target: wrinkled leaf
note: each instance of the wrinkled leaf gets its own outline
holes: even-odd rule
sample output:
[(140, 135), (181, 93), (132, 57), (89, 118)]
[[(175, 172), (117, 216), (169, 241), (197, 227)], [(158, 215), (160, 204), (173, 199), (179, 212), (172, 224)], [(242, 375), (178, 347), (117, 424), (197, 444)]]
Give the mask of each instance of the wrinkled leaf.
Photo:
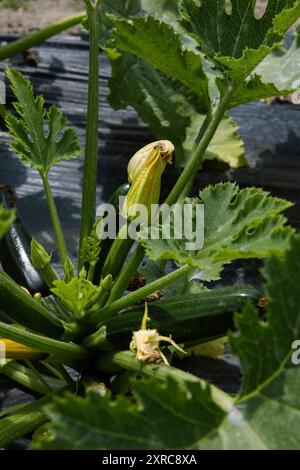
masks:
[[(205, 154), (204, 160), (211, 160), (215, 159), (225, 163), (232, 168), (237, 168), (246, 164), (244, 144), (238, 133), (238, 127), (232, 117), (225, 115), (220, 124)], [(193, 113), (190, 126), (187, 130), (187, 135), (183, 145), (185, 152), (185, 159), (184, 164), (191, 154), (194, 143), (197, 139), (198, 133), (204, 121), (205, 117), (201, 114)]]
[(181, 11), (183, 15), (183, 25), (193, 36), (198, 42), (203, 51), (219, 64), (228, 69), (234, 78), (245, 77), (269, 54), (274, 46), (283, 39), (283, 34), (293, 25), (300, 15), (300, 0), (269, 0), (264, 15), (260, 20), (256, 18), (254, 12), (256, 0), (231, 0), (231, 11), (227, 8), (224, 0), (203, 0), (199, 3), (192, 0), (182, 0)]
[[(112, 65), (112, 76), (110, 80), (110, 90), (109, 101), (114, 109), (120, 109), (129, 106), (133, 106), (144, 121), (149, 124), (157, 139), (167, 139), (173, 142), (176, 148), (175, 157), (178, 165), (184, 165), (189, 156), (205, 118), (201, 111), (201, 103), (195, 94), (191, 92), (177, 81), (169, 78), (156, 70), (153, 66), (142, 59), (125, 52), (119, 54), (111, 50), (106, 50)], [(226, 163), (234, 168), (245, 164), (243, 143), (238, 134), (238, 128), (232, 118), (224, 117), (218, 130), (205, 155), (206, 159), (217, 159)], [(132, 87), (133, 82), (136, 86)]]
[[(114, 40), (114, 36), (113, 32), (114, 26), (113, 18), (121, 18), (137, 17), (145, 15), (151, 15), (156, 16), (162, 20), (171, 23), (175, 25), (177, 21), (180, 17), (178, 9), (177, 0), (114, 0), (113, 2), (110, 0), (101, 0), (99, 8), (99, 40), (102, 47), (107, 47), (108, 43), (112, 43)], [(84, 27), (88, 28), (87, 21)]]
[(300, 76), (299, 72), (300, 64), (300, 30), (299, 27), (294, 35), (294, 39), (289, 48), (286, 46), (276, 49), (260, 63), (255, 72), (262, 78), (265, 83), (271, 82), (274, 83), (278, 90), (282, 90), (286, 89), (293, 90), (300, 87)]
[[(171, 237), (167, 238), (169, 225), (165, 224), (157, 228), (152, 227), (157, 236), (142, 240), (147, 255), (154, 260), (172, 259), (179, 265), (188, 265), (197, 270), (198, 279), (207, 280), (218, 279), (224, 265), (236, 259), (259, 258), (266, 258), (273, 254), (281, 254), (288, 245), (290, 235), (294, 230), (285, 226), (287, 220), (280, 214), (293, 204), (285, 200), (272, 197), (266, 192), (258, 188), (249, 188), (241, 189), (234, 183), (221, 183), (214, 186), (209, 186), (202, 191), (199, 199), (188, 199), (184, 201), (194, 204), (193, 209), (192, 228), (196, 230), (195, 208), (198, 203), (204, 204), (204, 245), (202, 249), (196, 251), (187, 249), (187, 242), (192, 241), (185, 237), (175, 238), (172, 234), (176, 233), (173, 219), (171, 219)], [(190, 217), (187, 221), (190, 225)]]
[[(231, 335), (230, 342), (233, 350), (240, 358), (244, 374), (243, 385), (243, 395), (247, 395), (264, 383), (271, 379), (274, 373), (280, 370), (283, 364), (287, 362), (292, 351), (291, 346), (294, 339), (300, 338), (300, 304), (298, 295), (300, 282), (300, 238), (292, 239), (292, 249), (282, 258), (275, 258), (268, 260), (263, 272), (267, 282), (265, 288), (267, 297), (271, 299), (268, 305), (268, 323), (261, 323), (254, 308), (249, 306), (241, 315), (236, 315), (236, 324), (240, 333), (237, 337)], [(253, 357), (257, 358), (254, 364)]]
[[(181, 6), (181, 30), (176, 22), (169, 22), (169, 26), (158, 18), (143, 16), (127, 19), (112, 19), (116, 26), (114, 33), (116, 37), (114, 45), (149, 62), (157, 69), (171, 77), (176, 78), (188, 88), (197, 94), (203, 100), (207, 94), (197, 91), (191, 75), (196, 73), (191, 66), (188, 76), (182, 73), (182, 61), (177, 60), (180, 49), (188, 51), (190, 60), (196, 63), (196, 58), (192, 59), (192, 53), (200, 60), (210, 86), (210, 95), (213, 103), (218, 101), (214, 83), (215, 79), (221, 95), (225, 95), (231, 82), (228, 78), (229, 74), (235, 83), (233, 96), (228, 104), (229, 108), (245, 103), (269, 97), (288, 94), (299, 88), (299, 83), (287, 80), (278, 80), (278, 74), (273, 67), (267, 69), (267, 64), (257, 70), (258, 66), (284, 38), (284, 34), (300, 15), (300, 0), (279, 1), (269, 0), (265, 15), (259, 20), (254, 17), (255, 1), (241, 0), (233, 0), (231, 15), (226, 9), (224, 0), (205, 0), (199, 3), (192, 0), (185, 0)], [(173, 36), (173, 43), (182, 44), (176, 48), (176, 62), (174, 47), (166, 51), (164, 45), (158, 45), (158, 41), (164, 38), (163, 30), (169, 39)], [(201, 102), (203, 111), (208, 106), (205, 100)], [(214, 63), (215, 71), (209, 63), (207, 58)], [(143, 41), (148, 42), (148, 46), (142, 47)], [(157, 59), (153, 57), (158, 51)], [(198, 44), (198, 50), (194, 43)]]
[(208, 108), (209, 103), (208, 80), (203, 68), (201, 60), (201, 55), (195, 50), (188, 49), (183, 45), (182, 36), (171, 26), (152, 16), (133, 18), (129, 20), (115, 20), (116, 34), (116, 46), (130, 53), (138, 56), (150, 63), (156, 68), (171, 78), (175, 78), (201, 98), (201, 102), (204, 110)]

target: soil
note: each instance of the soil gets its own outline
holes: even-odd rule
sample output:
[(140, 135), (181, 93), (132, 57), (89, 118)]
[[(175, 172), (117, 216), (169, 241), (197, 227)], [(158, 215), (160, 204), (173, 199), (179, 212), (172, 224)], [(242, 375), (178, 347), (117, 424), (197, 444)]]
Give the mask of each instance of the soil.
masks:
[[(69, 15), (71, 15), (84, 10), (84, 4), (82, 0), (0, 0), (0, 33), (7, 33), (26, 34), (28, 33), (44, 27)], [(72, 33), (78, 33), (81, 31), (81, 27), (77, 26), (68, 31)], [(13, 5), (10, 9), (5, 5)]]
[[(84, 8), (83, 0), (0, 0), (0, 33), (7, 33), (25, 34), (41, 28), (64, 17), (83, 10)], [(258, 0), (256, 8), (259, 15), (262, 12), (267, 0)], [(70, 29), (71, 33), (79, 33), (81, 29), (80, 26)], [(7, 5), (12, 5), (12, 8), (7, 8)]]

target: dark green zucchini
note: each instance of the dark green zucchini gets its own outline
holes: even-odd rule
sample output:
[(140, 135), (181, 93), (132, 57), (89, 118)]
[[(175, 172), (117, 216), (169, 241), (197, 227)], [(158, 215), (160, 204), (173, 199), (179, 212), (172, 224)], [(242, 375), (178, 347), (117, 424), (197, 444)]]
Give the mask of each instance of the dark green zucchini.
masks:
[[(31, 260), (31, 242), (32, 238), (28, 230), (17, 213), (16, 219), (4, 236), (0, 243), (0, 260), (2, 267), (7, 274), (20, 285), (26, 288), (31, 294), (40, 293), (44, 296), (49, 294), (49, 289), (42, 276), (33, 266)], [(0, 202), (7, 208), (15, 208), (15, 198), (11, 188), (7, 185), (0, 185)]]
[[(94, 279), (97, 284), (100, 279), (102, 271), (106, 258), (114, 240), (110, 239), (104, 239), (101, 245), (101, 250), (100, 259), (96, 266), (95, 270)], [(116, 210), (118, 215), (120, 211), (119, 202), (119, 197), (126, 197), (130, 187), (129, 183), (125, 183), (116, 189), (116, 190), (109, 199), (108, 203), (113, 205)], [(118, 226), (117, 229), (118, 232)]]
[[(171, 335), (177, 343), (203, 342), (226, 335), (227, 331), (233, 327), (233, 312), (240, 311), (247, 302), (256, 303), (259, 297), (258, 291), (250, 286), (235, 286), (216, 290), (204, 291), (200, 293), (161, 300), (148, 304), (150, 321), (148, 323), (148, 329), (157, 329), (161, 335)], [(127, 348), (131, 339), (133, 331), (139, 331), (145, 307), (141, 306), (123, 312), (109, 321), (95, 333), (85, 339), (85, 345), (92, 348), (106, 350)]]

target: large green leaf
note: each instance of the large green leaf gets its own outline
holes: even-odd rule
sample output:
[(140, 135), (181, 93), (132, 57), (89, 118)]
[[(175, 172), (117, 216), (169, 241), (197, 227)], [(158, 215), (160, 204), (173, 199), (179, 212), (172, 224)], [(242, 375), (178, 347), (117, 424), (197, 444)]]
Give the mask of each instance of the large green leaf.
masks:
[[(19, 157), (22, 162), (29, 165), (35, 169), (47, 173), (52, 166), (63, 160), (74, 158), (81, 154), (81, 149), (75, 131), (72, 129), (63, 130), (67, 124), (67, 119), (56, 106), (52, 106), (47, 113), (44, 106), (44, 100), (42, 96), (34, 97), (31, 83), (20, 72), (10, 67), (7, 71), (7, 76), (17, 101), (14, 106), (19, 117), (9, 113), (6, 114), (6, 122), (10, 135), (13, 139), (10, 145)], [(47, 133), (45, 133), (44, 125), (45, 117), (47, 117), (48, 123)]]
[[(183, 236), (180, 240), (163, 234), (170, 228), (166, 225), (151, 229), (155, 231), (155, 235), (144, 239), (142, 243), (145, 247), (147, 255), (153, 260), (172, 259), (179, 265), (187, 264), (198, 271), (198, 277), (203, 280), (218, 279), (223, 265), (236, 259), (249, 258), (264, 258), (274, 254), (280, 254), (287, 246), (292, 229), (285, 226), (286, 220), (280, 213), (293, 204), (285, 200), (272, 197), (266, 192), (258, 188), (250, 188), (240, 189), (235, 183), (221, 183), (214, 186), (210, 186), (201, 191), (199, 199), (187, 199), (184, 201), (194, 204), (194, 208), (199, 204), (204, 204), (204, 243), (203, 248), (197, 251), (186, 249), (188, 238)], [(192, 224), (195, 229), (195, 209), (193, 210)], [(171, 236), (174, 232), (174, 224), (171, 218)]]
[[(300, 75), (299, 70), (300, 58), (299, 35), (299, 28), (295, 33), (293, 41), (289, 47), (284, 46), (275, 49), (261, 62), (247, 81), (238, 86), (230, 103), (231, 107), (251, 101), (274, 96), (287, 95), (297, 91), (300, 87)], [(227, 87), (225, 82), (218, 81), (221, 92), (225, 93)]]
[[(299, 316), (300, 294), (299, 288), (300, 256), (300, 236), (293, 239), (291, 248), (282, 259), (273, 259), (267, 263), (265, 270), (268, 280), (268, 292), (271, 297), (267, 323), (260, 322), (257, 312), (247, 307), (238, 319), (237, 326), (241, 327), (236, 340), (238, 345), (236, 349), (242, 362), (243, 373), (249, 376), (249, 382), (253, 381), (250, 395), (238, 397), (235, 401), (225, 394), (189, 375), (165, 366), (140, 367), (141, 374), (157, 375), (153, 379), (134, 383), (134, 401), (119, 397), (114, 400), (93, 393), (84, 398), (78, 398), (69, 395), (59, 399), (48, 409), (51, 425), (48, 435), (35, 441), (35, 448), (50, 449), (240, 449), (298, 449), (300, 445), (299, 421), (300, 405), (299, 391), (300, 381), (300, 368), (290, 364), (291, 341), (299, 338)], [(270, 360), (272, 365), (266, 365), (267, 374), (250, 375), (249, 370), (261, 369), (261, 364)], [(130, 353), (121, 353), (126, 355), (128, 364)], [(267, 331), (265, 338), (262, 331), (265, 327)]]
[[(162, 20), (171, 23), (179, 29), (181, 28), (178, 22), (180, 18), (178, 7), (178, 0), (114, 0), (113, 2), (110, 0), (102, 0), (98, 9), (99, 15), (99, 40), (102, 47), (107, 47), (109, 43), (112, 44), (114, 40), (114, 36), (113, 32), (114, 26), (114, 18), (125, 19), (131, 17), (138, 17), (146, 15), (151, 15), (161, 19)], [(88, 30), (88, 21), (86, 21), (85, 26)]]
[[(211, 400), (210, 391), (197, 382), (188, 382), (181, 388), (174, 380), (170, 379), (167, 384), (146, 381), (135, 384), (134, 394), (137, 404), (120, 397), (112, 402), (109, 397), (101, 397), (95, 394), (90, 394), (86, 399), (74, 397), (70, 395), (57, 401), (49, 410), (49, 415), (55, 424), (54, 437), (52, 433), (42, 444), (42, 448), (53, 449), (98, 449), (149, 449), (188, 448), (192, 442), (197, 442), (199, 436), (205, 436), (218, 426), (224, 416), (224, 412)], [(41, 446), (37, 442), (36, 449)]]
[(289, 48), (285, 46), (276, 49), (260, 63), (255, 72), (258, 74), (265, 83), (272, 82), (280, 90), (288, 89), (292, 91), (300, 87), (300, 28), (298, 28), (294, 35), (294, 39)]
[[(176, 149), (175, 156), (177, 165), (184, 165), (189, 156), (205, 118), (201, 111), (201, 103), (195, 94), (191, 92), (176, 80), (170, 78), (159, 72), (150, 64), (138, 57), (124, 52), (120, 54), (113, 50), (107, 50), (107, 54), (110, 59), (112, 67), (112, 76), (110, 80), (110, 90), (109, 101), (114, 109), (120, 109), (130, 105), (134, 107), (145, 122), (149, 124), (157, 139), (167, 139), (172, 141)], [(210, 159), (215, 158), (224, 162), (235, 168), (245, 164), (243, 143), (238, 134), (238, 128), (232, 118), (225, 117), (222, 121), (220, 126), (206, 153), (205, 158)], [(136, 87), (131, 87), (134, 82)]]
[(47, 436), (34, 444), (34, 449), (67, 450), (106, 450), (189, 449), (247, 450), (286, 449), (298, 449), (300, 444), (299, 433), (299, 416), (300, 406), (299, 397), (300, 373), (299, 368), (294, 370), (286, 370), (281, 376), (245, 402), (231, 406), (227, 415), (211, 398), (209, 387), (205, 388), (200, 383), (186, 382), (184, 384), (170, 380), (165, 384), (152, 380), (136, 383), (134, 387), (135, 403), (120, 397), (113, 401), (92, 393), (85, 399), (69, 395), (64, 398), (56, 400), (55, 404), (48, 408), (48, 415), (53, 424)]
[(185, 27), (199, 43), (202, 50), (214, 60), (229, 69), (235, 78), (247, 76), (263, 59), (282, 38), (283, 34), (293, 25), (300, 15), (300, 0), (269, 0), (264, 15), (260, 20), (256, 18), (254, 12), (256, 0), (231, 0), (231, 8), (229, 9), (224, 0), (202, 0), (198, 2), (191, 0), (183, 0), (181, 8), (184, 18), (183, 23)]
[[(176, 22), (167, 23), (151, 16), (143, 16), (119, 19), (110, 17), (115, 25), (115, 43), (120, 48), (149, 62), (157, 69), (166, 74), (177, 79), (204, 100), (202, 104), (202, 110), (207, 108), (206, 94), (196, 90), (192, 75), (196, 78), (194, 67), (197, 61), (195, 55), (202, 63), (202, 67), (210, 84), (214, 84), (213, 70), (204, 55), (215, 64), (214, 74), (222, 71), (224, 77), (217, 78), (217, 84), (222, 96), (226, 93), (233, 78), (234, 90), (228, 108), (259, 99), (288, 94), (299, 88), (299, 81), (295, 80), (296, 66), (291, 74), (291, 80), (279, 78), (275, 67), (268, 67), (268, 62), (258, 68), (257, 67), (284, 38), (284, 34), (300, 15), (300, 0), (269, 0), (265, 15), (259, 20), (254, 17), (255, 1), (243, 0), (233, 0), (231, 14), (226, 11), (225, 0), (204, 0), (200, 2), (185, 0), (181, 4), (182, 23), (181, 30)], [(183, 60), (177, 60), (181, 50), (186, 51), (187, 56), (194, 64), (187, 75), (182, 72)], [(166, 34), (167, 45), (173, 34), (173, 44), (178, 46), (166, 50), (165, 45), (157, 42), (164, 39)], [(212, 103), (217, 101), (215, 89), (212, 96), (212, 86), (209, 86)], [(203, 86), (205, 81), (202, 76)], [(284, 77), (289, 75), (285, 72)], [(198, 48), (194, 45), (198, 43)]]
[[(244, 144), (239, 134), (238, 127), (233, 118), (226, 114), (225, 115), (208, 147), (203, 160), (213, 160), (215, 159), (225, 163), (232, 168), (236, 168), (246, 164)], [(185, 141), (183, 142), (184, 154), (184, 162), (185, 164), (191, 154), (192, 150), (200, 129), (204, 121), (205, 116), (196, 112), (194, 112), (191, 117), (190, 125), (187, 129), (186, 133), (187, 133)]]
[(184, 46), (181, 34), (176, 31), (172, 26), (152, 16), (143, 16), (136, 18), (133, 17), (129, 20), (119, 19), (114, 21), (116, 29), (116, 46), (128, 52), (138, 56), (150, 63), (159, 70), (172, 78), (175, 78), (201, 98), (201, 102), (204, 110), (209, 106), (208, 80), (202, 65), (201, 56), (195, 49), (190, 49)]
[(13, 221), (15, 217), (14, 211), (10, 210), (5, 210), (0, 204), (0, 239), (1, 239)]
[[(248, 394), (272, 378), (273, 374), (281, 369), (282, 365), (286, 363), (291, 353), (291, 347), (293, 340), (300, 337), (300, 307), (299, 296), (295, 295), (299, 291), (300, 279), (300, 238), (292, 240), (292, 249), (282, 258), (274, 258), (268, 261), (264, 270), (264, 275), (267, 281), (265, 288), (267, 296), (271, 299), (268, 306), (268, 320), (266, 324), (260, 322), (254, 308), (249, 306), (241, 315), (236, 315), (236, 323), (240, 332), (238, 336), (231, 335), (230, 342), (233, 350), (240, 358), (244, 374), (243, 385), (243, 396)], [(255, 356), (256, 362), (252, 361)]]

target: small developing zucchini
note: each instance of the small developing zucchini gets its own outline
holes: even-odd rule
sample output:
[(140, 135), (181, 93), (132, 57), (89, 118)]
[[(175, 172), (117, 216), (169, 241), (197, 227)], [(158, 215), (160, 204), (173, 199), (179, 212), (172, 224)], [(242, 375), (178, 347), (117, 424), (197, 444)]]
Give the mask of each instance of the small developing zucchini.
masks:
[[(194, 343), (206, 342), (226, 335), (229, 329), (233, 328), (233, 312), (240, 311), (247, 302), (257, 303), (260, 294), (254, 287), (245, 285), (207, 291), (178, 297), (159, 300), (148, 305), (149, 311), (149, 319), (148, 328), (157, 330), (162, 335), (167, 336), (171, 335), (177, 343), (183, 343), (187, 346)], [(123, 312), (109, 321), (93, 334), (86, 338), (85, 343), (87, 347), (105, 350), (128, 348), (133, 332), (139, 330), (144, 311), (144, 305)]]
[[(44, 296), (49, 294), (49, 289), (42, 276), (33, 266), (31, 260), (31, 242), (32, 238), (28, 230), (17, 213), (16, 219), (4, 236), (0, 243), (0, 260), (3, 270), (14, 280), (21, 286), (26, 288), (31, 294), (40, 293)], [(9, 185), (0, 185), (0, 202), (6, 208), (15, 208), (15, 197)]]

